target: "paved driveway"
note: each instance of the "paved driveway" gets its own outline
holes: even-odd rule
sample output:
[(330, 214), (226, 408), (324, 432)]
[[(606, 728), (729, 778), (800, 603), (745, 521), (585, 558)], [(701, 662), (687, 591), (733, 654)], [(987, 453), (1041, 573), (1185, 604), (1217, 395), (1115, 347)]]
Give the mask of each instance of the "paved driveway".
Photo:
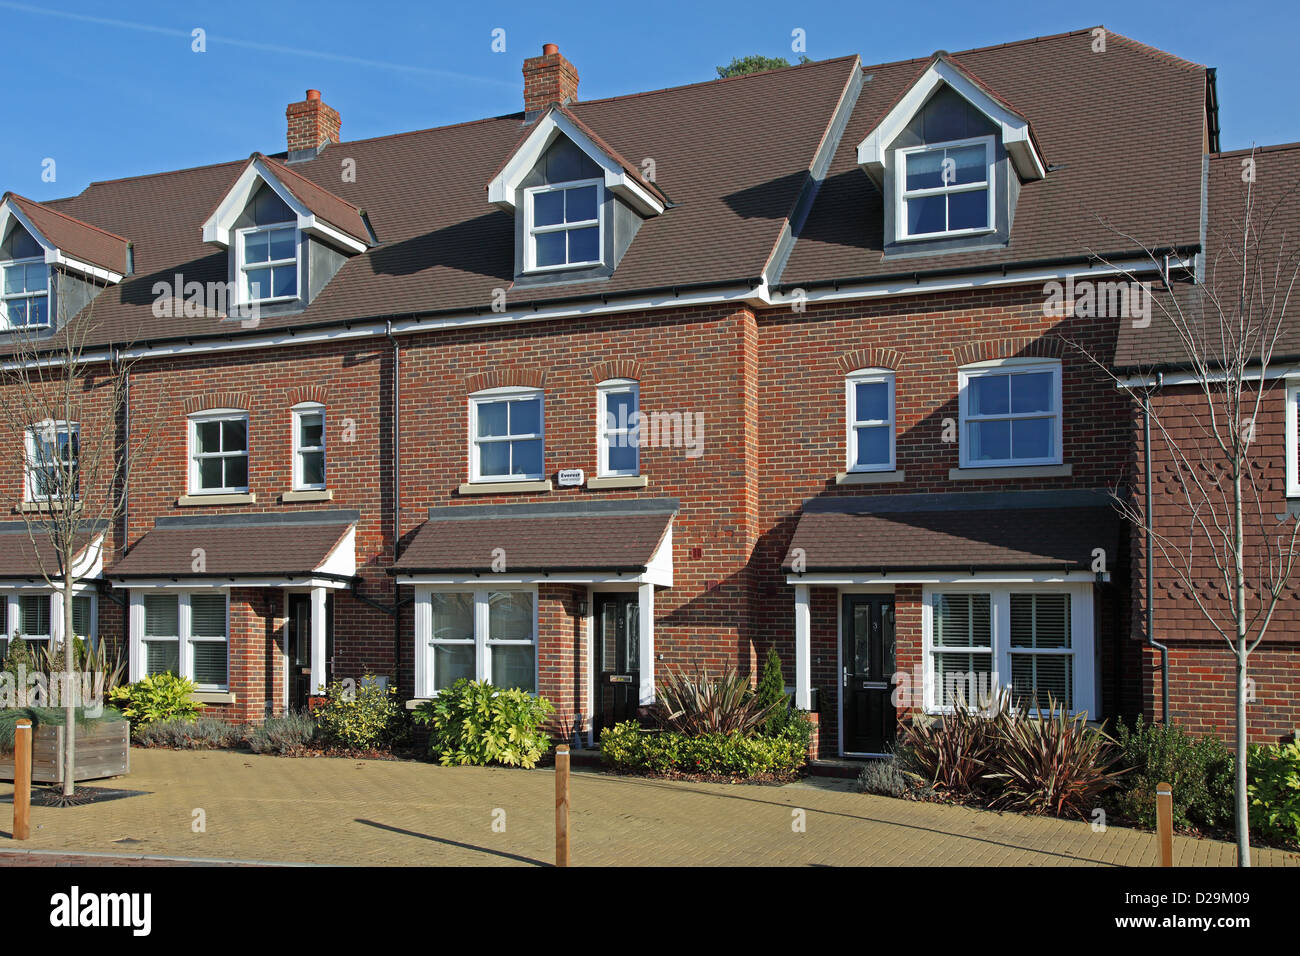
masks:
[[(134, 749), (131, 773), (108, 786), (148, 791), (149, 795), (67, 809), (32, 808), (32, 839), (20, 844), (11, 840), (9, 806), (0, 803), (0, 862), (11, 849), (299, 863), (402, 865), (540, 865), (554, 860), (554, 784), (552, 771), (438, 767), (425, 763), (314, 758), (293, 759), (224, 752), (179, 752)], [(1152, 865), (1157, 854), (1153, 835), (1116, 827), (1095, 833), (1089, 824), (915, 803), (858, 794), (839, 781), (771, 787), (679, 783), (575, 771), (570, 785), (573, 865), (910, 865)], [(1178, 837), (1175, 849), (1178, 865), (1231, 865), (1235, 852), (1231, 844)], [(1258, 865), (1300, 865), (1300, 855), (1260, 850), (1254, 857)], [(4, 782), (0, 798), (13, 792)]]

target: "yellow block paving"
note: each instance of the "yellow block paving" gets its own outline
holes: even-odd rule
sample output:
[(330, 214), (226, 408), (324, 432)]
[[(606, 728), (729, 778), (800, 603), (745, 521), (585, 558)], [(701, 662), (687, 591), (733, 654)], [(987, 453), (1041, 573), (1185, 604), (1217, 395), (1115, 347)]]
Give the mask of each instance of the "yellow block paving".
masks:
[[(0, 808), (0, 848), (312, 863), (394, 865), (545, 865), (554, 860), (554, 784), (552, 771), (442, 767), (416, 762), (274, 757), (225, 752), (177, 752), (134, 749), (131, 775), (99, 785), (147, 791), (149, 795), (67, 809), (32, 808), (32, 839), (21, 843), (10, 840), (8, 806)], [(571, 858), (574, 865), (1153, 865), (1157, 858), (1153, 835), (1115, 826), (1096, 833), (1089, 824), (908, 802), (854, 793), (841, 782), (807, 782), (779, 787), (681, 783), (577, 771), (571, 781)], [(1230, 866), (1236, 853), (1229, 843), (1177, 837), (1175, 861), (1185, 865)], [(1300, 854), (1260, 849), (1253, 858), (1258, 865), (1300, 865)], [(11, 784), (0, 784), (0, 797), (12, 793)]]

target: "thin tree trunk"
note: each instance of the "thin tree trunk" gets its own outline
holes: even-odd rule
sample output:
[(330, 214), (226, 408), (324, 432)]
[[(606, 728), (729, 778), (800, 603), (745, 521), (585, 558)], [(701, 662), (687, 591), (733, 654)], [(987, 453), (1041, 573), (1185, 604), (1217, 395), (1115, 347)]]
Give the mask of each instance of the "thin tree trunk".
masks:
[(1243, 510), (1241, 465), (1239, 461), (1234, 468), (1234, 584), (1236, 600), (1236, 649), (1236, 697), (1235, 702), (1236, 748), (1235, 798), (1236, 833), (1239, 867), (1251, 866), (1250, 855), (1246, 763), (1248, 728), (1246, 709), (1248, 649), (1246, 631)]
[(65, 728), (64, 737), (65, 743), (63, 793), (65, 797), (73, 796), (75, 788), (75, 751), (77, 694), (74, 694), (75, 642), (73, 623), (73, 575), (70, 561), (65, 564), (64, 586), (62, 595), (63, 611), (62, 635), (64, 658), (64, 680)]

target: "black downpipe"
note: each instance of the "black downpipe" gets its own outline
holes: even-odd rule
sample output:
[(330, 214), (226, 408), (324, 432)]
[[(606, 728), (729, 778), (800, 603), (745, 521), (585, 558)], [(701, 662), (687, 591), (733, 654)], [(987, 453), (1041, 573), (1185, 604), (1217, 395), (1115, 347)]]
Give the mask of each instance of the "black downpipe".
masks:
[[(393, 499), (394, 505), (393, 528), (393, 561), (398, 560), (401, 534), (401, 506), (400, 483), (401, 466), (400, 443), (400, 346), (392, 330), (392, 322), (388, 321), (386, 331), (387, 336), (392, 345), (393, 403), (392, 425), (393, 447)], [(400, 605), (398, 598), (398, 584), (394, 578), (393, 613), (394, 684), (400, 685), (400, 664), (402, 633)]]
[[(1162, 702), (1161, 723), (1168, 723), (1169, 712), (1168, 646), (1154, 640), (1153, 620), (1154, 586), (1154, 544), (1152, 504), (1153, 495), (1152, 488), (1151, 417), (1150, 405), (1152, 391), (1145, 393), (1143, 407), (1145, 490), (1146, 557), (1146, 645), (1158, 650), (1160, 654), (1161, 688)], [(1161, 386), (1163, 377), (1161, 373), (1157, 373), (1156, 388)]]

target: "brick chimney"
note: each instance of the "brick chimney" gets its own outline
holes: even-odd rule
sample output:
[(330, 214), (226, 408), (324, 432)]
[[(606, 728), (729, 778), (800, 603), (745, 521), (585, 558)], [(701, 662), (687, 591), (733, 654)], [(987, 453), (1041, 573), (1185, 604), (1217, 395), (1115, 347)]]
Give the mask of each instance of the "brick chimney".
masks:
[(544, 45), (541, 56), (526, 59), (523, 63), (525, 114), (534, 114), (554, 103), (565, 105), (576, 101), (579, 78), (575, 66), (559, 53), (557, 44), (549, 43)]
[(341, 119), (338, 112), (324, 103), (318, 90), (308, 89), (304, 101), (289, 104), (286, 109), (288, 157), (290, 161), (314, 158), (325, 145), (339, 142)]

